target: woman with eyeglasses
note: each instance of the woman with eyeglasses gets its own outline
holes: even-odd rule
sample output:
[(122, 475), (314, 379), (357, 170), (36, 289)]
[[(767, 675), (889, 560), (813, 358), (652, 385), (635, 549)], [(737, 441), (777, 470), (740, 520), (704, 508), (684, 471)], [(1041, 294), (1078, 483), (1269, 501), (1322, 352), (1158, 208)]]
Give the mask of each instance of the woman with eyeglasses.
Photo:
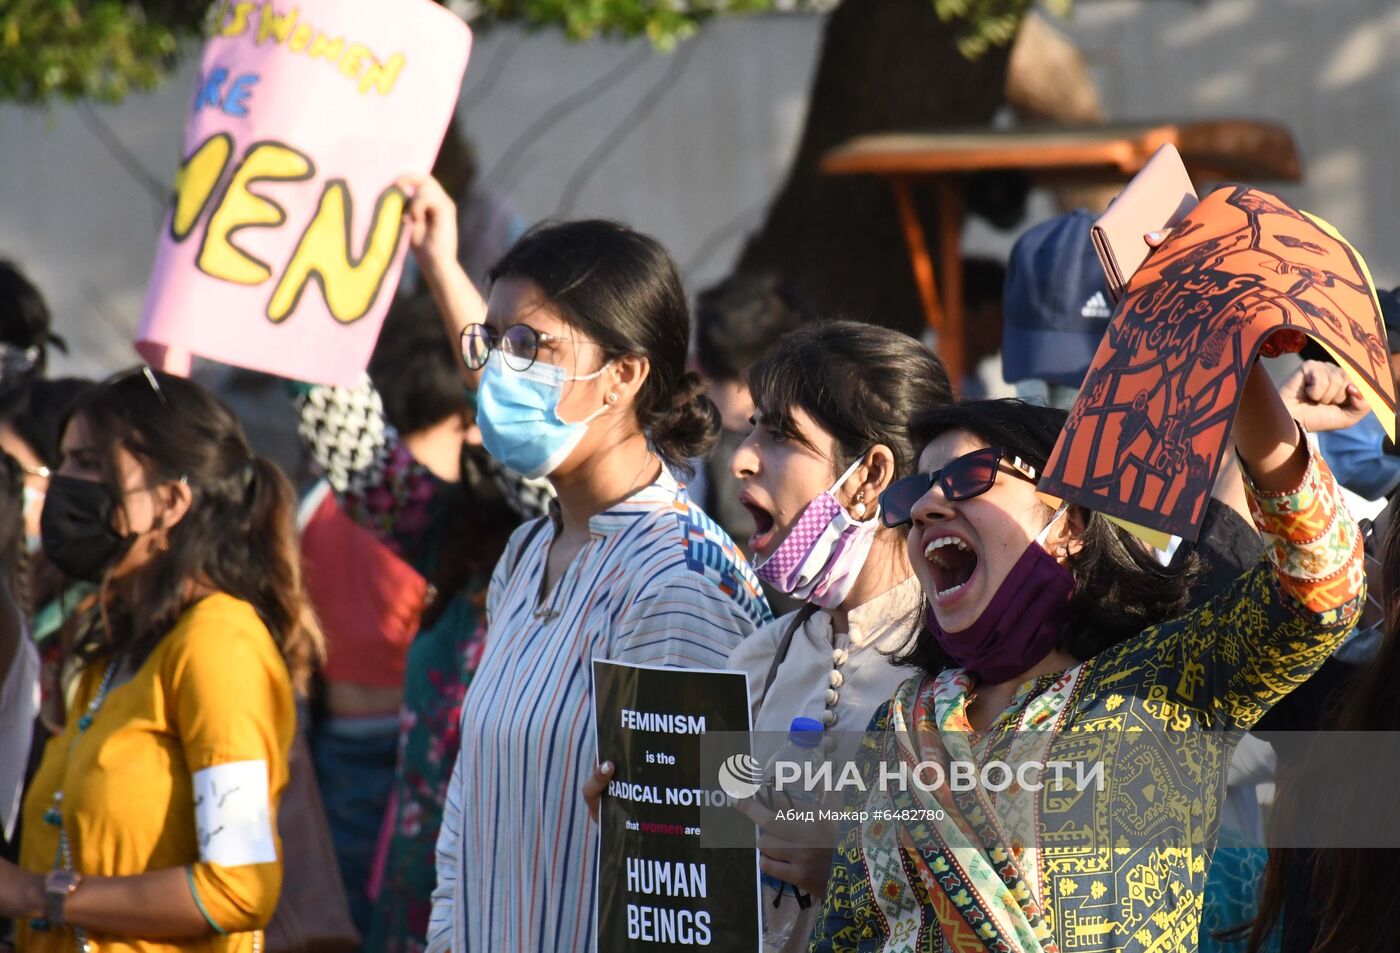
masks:
[(0, 914), (19, 920), (18, 947), (27, 951), (116, 950), (255, 950), (277, 903), (283, 871), (275, 822), (296, 723), (292, 686), (305, 689), (321, 638), (302, 589), (290, 487), (278, 468), (251, 450), (232, 412), (194, 383), (143, 368), (96, 387), (78, 399), (63, 429), (60, 464), (50, 481), (41, 522), (44, 551), (65, 574), (98, 586), (98, 606), (84, 619), (73, 649), (82, 670), (64, 730), (48, 743), (24, 802), (20, 866), (0, 862)]
[[(399, 679), (396, 753), (388, 790), (368, 784), (343, 785), (326, 812), (342, 859), (340, 873), (355, 912), (356, 897), (370, 901), (370, 922), (362, 932), (364, 949), (373, 953), (414, 953), (424, 948), (431, 916), (436, 844), (460, 739), (460, 710), (485, 647), (485, 600), (493, 569), (515, 527), (545, 514), (553, 491), (544, 480), (526, 478), (497, 464), (482, 450), (472, 397), (481, 370), (466, 367), (462, 353), (462, 332), (485, 316), (485, 304), (459, 261), (457, 210), (438, 181), (429, 176), (406, 176), (397, 184), (413, 197), (404, 217), (410, 247), (429, 295), (400, 296), (390, 308), (366, 373), (354, 386), (295, 385), (301, 438), (346, 517), (368, 530), (428, 583)], [(325, 708), (319, 733), (340, 735), (318, 755), (331, 772), (350, 766), (365, 781), (363, 724), (333, 722), (383, 698), (393, 674), (355, 646), (343, 646), (341, 671), (375, 672), (369, 692), (347, 679), (338, 686), (331, 677), (337, 649), (329, 637)], [(353, 607), (337, 609), (342, 620), (363, 626)], [(403, 595), (380, 577), (375, 584), (402, 604)], [(335, 559), (356, 559), (323, 540)]]
[[(391, 755), (387, 814), (364, 770), (363, 732), (344, 731), (330, 749), (332, 771), (353, 768), (355, 784), (341, 784), (335, 804), (342, 826), (366, 840), (367, 856), (352, 878), (352, 865), (340, 862), (348, 896), (373, 896), (371, 921), (364, 933), (364, 949), (373, 953), (415, 953), (426, 943), (435, 878), (435, 846), (458, 747), (461, 704), (475, 676), (484, 645), (486, 593), (494, 566), (515, 527), (546, 512), (540, 483), (504, 473), (482, 451), (468, 392), (457, 369), (461, 363), (459, 336), (446, 339), (428, 302), (402, 299), (391, 308), (365, 378), (356, 386), (311, 385), (300, 398), (299, 430), (346, 516), (371, 532), (428, 583), (427, 595), (414, 609), (415, 632), (400, 665), (401, 706)], [(356, 553), (335, 554), (331, 543), (323, 551), (355, 568), (349, 582), (392, 594), (387, 578), (366, 580)], [(354, 691), (332, 695), (327, 671), (326, 715), (319, 725), (324, 734)], [(362, 672), (375, 663), (369, 653), (353, 643), (342, 652)], [(345, 623), (364, 599), (341, 599), (337, 617)], [(337, 650), (327, 617), (328, 664), (335, 661)], [(314, 579), (308, 581), (313, 600), (318, 593)]]
[[(1036, 484), (1065, 421), (1065, 413), (1011, 401), (975, 402), (929, 411), (914, 421), (922, 473), (890, 486), (881, 499), (887, 524), (909, 523), (908, 554), (931, 608), (926, 632), (908, 658), (925, 671), (905, 683), (873, 719), (862, 757), (865, 820), (846, 826), (811, 947), (815, 951), (987, 949), (1195, 950), (1203, 885), (1213, 850), (1226, 765), (1234, 743), (1268, 708), (1313, 674), (1354, 625), (1364, 597), (1361, 539), (1324, 461), (1312, 451), (1262, 368), (1248, 377), (1233, 431), (1254, 519), (1267, 542), (1267, 557), (1218, 597), (1189, 609), (1187, 579), (1161, 567), (1144, 546), (1106, 518), (1073, 505), (1052, 509), (1036, 495)], [(1365, 414), (1359, 392), (1348, 386), (1303, 409), (1302, 418)], [(880, 783), (877, 766), (922, 765), (905, 783)], [(971, 785), (950, 781), (970, 769)]]
[(549, 516), (519, 528), (497, 565), (488, 591), (485, 649), (462, 711), (462, 740), (440, 835), (429, 950), (591, 950), (597, 844), (578, 791), (594, 765), (590, 659), (598, 658), (654, 665), (722, 668), (734, 646), (770, 616), (757, 580), (732, 541), (695, 505), (674, 475), (714, 444), (719, 415), (685, 365), (690, 323), (680, 277), (673, 260), (656, 241), (611, 221), (578, 221), (540, 225), (522, 237), (493, 269), (486, 318), (464, 332), (464, 360), (480, 373), (476, 418), (486, 451), (502, 465), (528, 477), (547, 477), (558, 496)]
[[(894, 481), (913, 473), (918, 452), (907, 423), (918, 412), (953, 400), (942, 363), (917, 341), (901, 333), (849, 320), (808, 324), (781, 337), (750, 370), (747, 383), (756, 405), (750, 432), (727, 463), (741, 486), (739, 500), (755, 521), (750, 543), (760, 579), (806, 604), (762, 627), (732, 651), (728, 667), (748, 672), (756, 756), (766, 764), (796, 717), (813, 718), (829, 731), (859, 732), (909, 673), (893, 664), (892, 655), (909, 646), (922, 624), (922, 594), (906, 556), (902, 535), (879, 521), (878, 495)], [(754, 802), (744, 807), (763, 828), (760, 867), (767, 878), (763, 912), (768, 949), (804, 949), (831, 869), (831, 843), (775, 821), (773, 812)], [(613, 767), (605, 762), (584, 792), (595, 805), (605, 789)], [(827, 734), (827, 754), (837, 754), (836, 736)]]

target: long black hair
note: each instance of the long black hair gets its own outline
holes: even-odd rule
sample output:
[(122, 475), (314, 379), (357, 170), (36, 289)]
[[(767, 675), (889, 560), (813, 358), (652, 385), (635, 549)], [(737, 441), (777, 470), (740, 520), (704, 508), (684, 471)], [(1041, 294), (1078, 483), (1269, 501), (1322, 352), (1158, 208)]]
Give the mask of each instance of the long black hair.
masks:
[(253, 452), (236, 418), (224, 404), (193, 381), (143, 368), (116, 377), (87, 391), (74, 403), (69, 420), (81, 418), (93, 440), (92, 449), (102, 462), (103, 481), (116, 500), (122, 498), (116, 451), (120, 446), (135, 457), (152, 485), (185, 480), (193, 497), (187, 513), (168, 532), (168, 548), (140, 570), (145, 575), (141, 605), (123, 605), (105, 579), (101, 588), (102, 626), (87, 625), (74, 648), (84, 664), (117, 651), (128, 651), (139, 664), (168, 633), (191, 603), (190, 583), (200, 583), (251, 603), (279, 646), (297, 688), (306, 689), (313, 666), (324, 653), (321, 633), (303, 586), (300, 551), (295, 530), (293, 489), (277, 465)]
[[(1069, 556), (1066, 564), (1076, 581), (1065, 631), (1057, 647), (1082, 661), (1151, 626), (1182, 614), (1190, 607), (1190, 587), (1199, 571), (1199, 560), (1193, 553), (1175, 568), (1164, 568), (1141, 542), (1102, 515), (1072, 505), (1084, 522), (1079, 551)], [(1043, 472), (1066, 419), (1066, 412), (1014, 399), (969, 401), (928, 410), (911, 421), (911, 429), (921, 449), (940, 435), (961, 430), (995, 447), (1003, 448)], [(925, 632), (905, 660), (934, 673), (948, 664), (932, 633)], [(1047, 521), (1053, 511), (1045, 507)]]
[(506, 253), (489, 274), (492, 282), (508, 277), (528, 278), (561, 311), (570, 325), (579, 329), (600, 346), (608, 360), (630, 355), (646, 356), (650, 369), (634, 404), (638, 425), (658, 454), (674, 469), (688, 474), (693, 459), (703, 456), (713, 445), (721, 428), (718, 408), (703, 394), (704, 382), (697, 374), (685, 370), (690, 334), (690, 315), (680, 275), (674, 260), (656, 240), (615, 222), (598, 220), (541, 223), (530, 230)]

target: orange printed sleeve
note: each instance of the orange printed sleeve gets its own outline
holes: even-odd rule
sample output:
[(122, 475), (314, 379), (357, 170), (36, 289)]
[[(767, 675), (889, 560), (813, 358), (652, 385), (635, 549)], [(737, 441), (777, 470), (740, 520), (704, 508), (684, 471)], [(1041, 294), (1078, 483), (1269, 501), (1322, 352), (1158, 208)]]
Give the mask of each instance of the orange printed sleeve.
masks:
[(1246, 487), (1252, 516), (1265, 544), (1266, 553), (1275, 570), (1280, 587), (1298, 606), (1328, 625), (1352, 621), (1359, 615), (1365, 596), (1364, 558), (1361, 532), (1346, 508), (1333, 475), (1318, 451), (1310, 446), (1310, 460), (1300, 486), (1284, 493), (1265, 493), (1253, 485), (1246, 474)]

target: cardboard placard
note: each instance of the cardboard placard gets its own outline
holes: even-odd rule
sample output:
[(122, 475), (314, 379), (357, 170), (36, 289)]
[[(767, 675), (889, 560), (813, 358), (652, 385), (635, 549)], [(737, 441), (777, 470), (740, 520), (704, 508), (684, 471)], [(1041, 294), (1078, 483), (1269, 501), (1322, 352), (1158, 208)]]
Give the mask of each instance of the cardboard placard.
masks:
[(611, 760), (616, 768), (600, 810), (601, 832), (597, 881), (597, 949), (617, 953), (674, 953), (705, 947), (732, 953), (758, 953), (760, 938), (757, 836), (751, 821), (734, 809), (712, 810), (731, 800), (719, 787), (711, 759), (727, 755), (751, 759), (749, 748), (750, 714), (746, 673), (642, 666), (593, 659), (593, 669), (598, 761)]
[(366, 366), (397, 283), (407, 243), (401, 240), (405, 195), (392, 184), (405, 173), (429, 173), (456, 103), (470, 47), (470, 32), (461, 19), (430, 0), (313, 0), (224, 1), (214, 15), (187, 121), (183, 152), (148, 291), (136, 347), (151, 363), (179, 373), (189, 353), (290, 378), (330, 384), (351, 384)]
[(1265, 192), (1243, 185), (1218, 189), (1201, 202), (1134, 275), (1100, 345), (1038, 488), (1047, 497), (1071, 501), (1115, 519), (1160, 548), (1171, 534), (1195, 541), (1228, 440), (1244, 383), (1265, 339), (1280, 331), (1301, 332), (1324, 346), (1355, 382), (1393, 440), (1396, 400), (1379, 303), (1365, 261), (1329, 224)]

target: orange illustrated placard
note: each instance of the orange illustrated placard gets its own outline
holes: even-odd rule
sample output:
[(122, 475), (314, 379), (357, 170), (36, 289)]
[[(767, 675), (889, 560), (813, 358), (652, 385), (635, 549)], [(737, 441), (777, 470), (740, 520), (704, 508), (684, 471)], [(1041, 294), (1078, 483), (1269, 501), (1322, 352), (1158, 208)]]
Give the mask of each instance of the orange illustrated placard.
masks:
[(1245, 379), (1265, 340), (1281, 331), (1305, 334), (1325, 347), (1347, 371), (1394, 440), (1396, 397), (1375, 289), (1362, 257), (1327, 223), (1255, 188), (1232, 186), (1219, 189), (1203, 200), (1134, 275), (1099, 347), (1038, 488), (1044, 496), (1071, 501), (1111, 517), (1157, 545), (1170, 534), (1195, 541), (1225, 451)]

